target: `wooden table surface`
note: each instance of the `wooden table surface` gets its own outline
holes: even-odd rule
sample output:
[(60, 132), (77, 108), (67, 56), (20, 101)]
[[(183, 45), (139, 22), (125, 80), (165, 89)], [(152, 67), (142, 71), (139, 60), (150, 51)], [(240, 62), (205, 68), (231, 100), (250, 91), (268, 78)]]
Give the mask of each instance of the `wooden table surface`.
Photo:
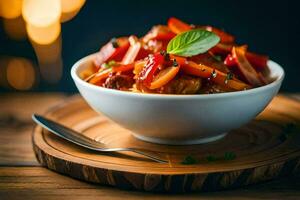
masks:
[[(42, 94), (34, 93), (25, 93), (23, 94), (17, 93), (15, 94), (4, 94), (0, 95), (0, 190), (0, 200), (11, 199), (76, 199), (141, 199), (195, 199), (199, 200), (204, 199), (294, 199), (300, 199), (300, 177), (286, 177), (281, 179), (268, 182), (239, 189), (209, 193), (177, 194), (156, 194), (133, 191), (126, 191), (106, 186), (101, 186), (78, 181), (53, 172), (47, 169), (40, 167), (36, 160), (32, 150), (31, 137), (31, 133), (34, 125), (31, 119), (32, 112), (41, 114), (49, 107), (63, 100), (67, 96), (59, 93)], [(290, 94), (291, 97), (300, 100), (300, 94)]]

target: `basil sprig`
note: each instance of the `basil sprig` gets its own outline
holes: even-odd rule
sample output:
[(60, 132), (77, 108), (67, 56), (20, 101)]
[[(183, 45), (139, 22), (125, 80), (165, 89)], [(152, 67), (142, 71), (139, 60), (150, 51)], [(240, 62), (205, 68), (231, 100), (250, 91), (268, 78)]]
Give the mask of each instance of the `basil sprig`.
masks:
[(167, 53), (172, 54), (174, 54), (180, 56), (189, 57), (203, 53), (207, 52), (210, 48), (214, 47), (220, 40), (219, 36), (218, 36), (212, 32), (202, 29), (194, 29), (180, 34), (173, 38), (168, 44), (167, 49)]

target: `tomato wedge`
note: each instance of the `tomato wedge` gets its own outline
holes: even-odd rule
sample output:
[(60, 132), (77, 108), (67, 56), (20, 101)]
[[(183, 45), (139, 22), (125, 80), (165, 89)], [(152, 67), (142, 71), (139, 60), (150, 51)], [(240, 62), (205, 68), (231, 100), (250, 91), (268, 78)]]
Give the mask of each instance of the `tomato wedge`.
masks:
[(229, 79), (227, 78), (227, 74), (222, 72), (218, 70), (205, 65), (198, 64), (192, 61), (188, 61), (186, 58), (175, 56), (171, 56), (174, 57), (181, 66), (181, 69), (187, 74), (198, 76), (204, 78), (209, 78), (216, 83), (225, 87), (230, 88), (237, 91), (252, 88), (249, 85), (237, 79), (233, 78), (234, 79)]
[(249, 83), (253, 86), (260, 86), (265, 84), (260, 80), (258, 73), (256, 71), (248, 61), (246, 57), (246, 48), (243, 46), (239, 47), (233, 47), (232, 52), (232, 56), (236, 59), (239, 70), (243, 75), (247, 81)]
[[(101, 48), (99, 52), (97, 53), (95, 58), (94, 61), (94, 65), (99, 68), (102, 64), (109, 60), (121, 61), (123, 57), (127, 51), (130, 45), (127, 37), (122, 37), (109, 42)], [(116, 46), (117, 44), (117, 48)]]
[(188, 24), (174, 17), (170, 17), (172, 18), (169, 18), (168, 22), (168, 26), (172, 32), (176, 33), (174, 34), (179, 34), (179, 33), (187, 31), (192, 29), (192, 27)]
[(180, 67), (180, 65), (176, 66), (171, 66), (164, 69), (157, 74), (154, 79), (151, 83), (149, 88), (152, 89), (156, 89), (161, 87), (165, 85), (175, 77), (179, 71)]
[(158, 70), (159, 66), (161, 66), (164, 62), (164, 56), (159, 53), (157, 53), (153, 55), (149, 55), (149, 58), (145, 66), (141, 72), (140, 73), (138, 79), (142, 81), (147, 87), (150, 87), (150, 85), (154, 77), (155, 72)]

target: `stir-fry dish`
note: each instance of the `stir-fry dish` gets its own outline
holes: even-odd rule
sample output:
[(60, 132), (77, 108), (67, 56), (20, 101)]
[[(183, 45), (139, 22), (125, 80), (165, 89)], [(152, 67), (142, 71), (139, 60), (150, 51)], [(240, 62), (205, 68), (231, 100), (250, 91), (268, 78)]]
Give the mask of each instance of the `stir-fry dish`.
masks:
[(247, 50), (247, 45), (236, 45), (234, 36), (220, 29), (211, 26), (195, 25), (188, 24), (176, 18), (172, 17), (168, 21), (167, 25), (156, 25), (144, 36), (140, 38), (134, 35), (126, 37), (113, 38), (105, 45), (100, 50), (95, 57), (93, 66), (87, 69), (80, 74), (81, 78), (90, 83), (102, 87), (126, 91), (145, 93), (176, 94), (206, 94), (239, 91), (246, 90), (268, 84), (268, 75), (267, 56), (254, 53)]

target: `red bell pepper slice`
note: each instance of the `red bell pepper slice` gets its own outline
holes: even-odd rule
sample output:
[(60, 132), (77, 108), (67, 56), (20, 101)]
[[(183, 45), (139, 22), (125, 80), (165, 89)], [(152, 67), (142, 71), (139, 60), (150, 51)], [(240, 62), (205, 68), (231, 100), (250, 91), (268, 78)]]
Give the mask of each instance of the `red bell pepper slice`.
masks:
[(267, 63), (269, 59), (269, 57), (265, 55), (262, 55), (251, 52), (246, 52), (246, 56), (249, 62), (254, 66), (256, 70), (261, 71), (267, 66)]
[(236, 58), (235, 58), (230, 54), (228, 54), (224, 61), (224, 64), (229, 67), (233, 67), (238, 65), (237, 64)]
[(246, 50), (245, 46), (240, 46), (242, 47), (233, 47), (232, 51), (232, 55), (235, 60), (236, 60), (239, 71), (241, 72), (247, 81), (249, 83), (253, 86), (260, 86), (265, 84), (263, 83), (259, 77), (258, 73), (256, 71), (248, 61), (246, 57)]
[[(192, 29), (192, 27), (188, 24), (174, 17), (171, 17), (168, 21), (168, 26), (170, 29), (172, 31), (177, 34), (187, 31)], [(220, 29), (210, 26), (200, 26), (200, 28), (202, 28), (208, 31), (210, 31), (214, 33), (220, 37), (221, 43), (233, 43), (235, 38), (230, 34), (225, 32)]]
[(156, 89), (161, 87), (165, 85), (169, 82), (176, 76), (179, 71), (180, 67), (179, 63), (177, 66), (171, 66), (164, 69), (157, 74), (154, 79), (151, 83), (149, 88), (152, 89)]
[(231, 53), (232, 47), (235, 45), (230, 44), (218, 43), (217, 45), (210, 49), (210, 51), (214, 53), (215, 54), (226, 55), (230, 53)]
[(222, 86), (235, 90), (242, 90), (252, 88), (249, 85), (235, 78), (230, 79), (226, 79), (228, 74), (220, 71), (212, 67), (200, 64), (198, 64), (192, 61), (190, 61), (183, 57), (180, 57), (171, 55), (172, 59), (174, 57), (181, 66), (181, 68), (184, 73), (196, 76), (203, 78), (209, 78), (214, 82)]
[(145, 66), (141, 72), (140, 71), (139, 77), (138, 79), (142, 81), (147, 87), (150, 87), (152, 81), (156, 72), (159, 68), (164, 62), (164, 56), (159, 53), (157, 53), (153, 55), (149, 55), (149, 58)]
[(121, 63), (126, 65), (127, 64), (133, 63), (137, 57), (142, 46), (141, 42), (140, 42), (136, 36), (130, 36), (129, 39), (130, 46), (123, 58), (121, 62)]
[(172, 32), (176, 33), (174, 34), (179, 34), (179, 33), (187, 31), (192, 29), (192, 27), (188, 24), (174, 17), (170, 17), (172, 18), (169, 18), (168, 22), (168, 26)]
[(88, 82), (96, 85), (101, 85), (101, 84), (111, 73), (122, 72), (126, 72), (134, 69), (134, 65), (132, 62), (131, 64), (127, 64), (125, 65), (121, 64), (117, 64), (117, 65), (110, 68), (106, 69), (102, 71), (97, 72)]
[[(247, 82), (247, 80), (243, 73), (240, 70), (238, 66), (238, 62), (236, 58), (231, 54), (227, 54), (229, 55), (225, 58), (224, 63), (226, 66), (230, 67), (231, 71), (233, 72), (239, 77), (243, 80)], [(268, 82), (268, 80), (263, 76), (261, 72), (257, 71), (258, 77), (263, 84), (267, 84)], [(257, 66), (255, 69), (257, 70)], [(263, 70), (262, 68), (261, 70)], [(246, 54), (247, 56), (247, 53)]]
[(147, 49), (145, 49), (143, 45), (142, 45), (138, 54), (135, 59), (135, 61), (140, 60), (146, 58), (149, 54), (153, 53), (151, 50)]
[(143, 37), (143, 42), (146, 43), (151, 40), (164, 40), (168, 41), (172, 39), (172, 38), (176, 36), (176, 34), (172, 32), (169, 28), (169, 27), (161, 25), (158, 25), (158, 26), (151, 27), (153, 28)]
[(130, 63), (130, 64), (123, 65), (123, 64), (112, 67), (112, 72), (125, 72), (131, 70), (135, 69), (134, 68), (134, 63)]
[[(264, 55), (262, 55), (247, 51), (246, 53), (246, 57), (247, 59), (250, 63), (257, 71), (262, 71), (266, 66), (267, 68), (267, 63), (269, 59), (268, 56)], [(234, 45), (230, 44), (219, 43), (209, 51), (213, 52), (215, 54), (227, 55), (230, 54)]]
[(155, 38), (152, 39), (161, 40), (165, 40), (169, 41), (170, 40), (174, 37), (177, 36), (172, 32), (169, 32), (165, 33), (158, 33)]
[(214, 33), (220, 37), (220, 42), (223, 43), (233, 43), (235, 39), (232, 35), (220, 29), (210, 26), (200, 26), (200, 27), (205, 29), (206, 30)]
[[(108, 42), (106, 45), (104, 45), (96, 55), (95, 59), (94, 60), (94, 65), (100, 68), (100, 66), (104, 63), (109, 60), (121, 61), (123, 57), (127, 51), (130, 45), (127, 37), (120, 37), (122, 38), (117, 38), (113, 43), (113, 41)], [(118, 47), (115, 48), (114, 42), (116, 42), (118, 46)]]

